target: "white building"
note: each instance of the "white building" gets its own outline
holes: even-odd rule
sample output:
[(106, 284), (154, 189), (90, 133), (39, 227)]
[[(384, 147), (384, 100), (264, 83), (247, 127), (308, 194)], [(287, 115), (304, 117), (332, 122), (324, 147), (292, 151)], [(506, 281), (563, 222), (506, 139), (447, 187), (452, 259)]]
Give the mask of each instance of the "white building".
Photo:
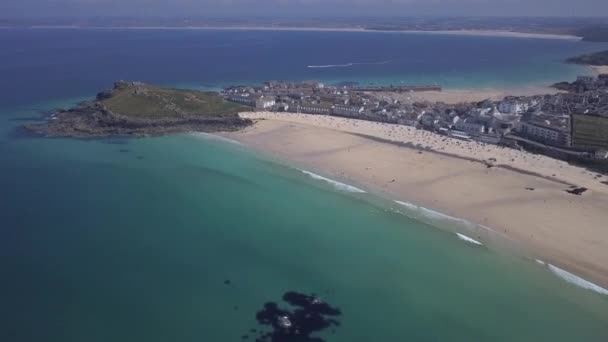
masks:
[(525, 122), (521, 122), (520, 127), (521, 133), (525, 136), (534, 140), (541, 142), (550, 144), (563, 145), (568, 145), (568, 134), (565, 130), (556, 127), (552, 127), (547, 124)]
[(606, 150), (600, 150), (602, 149), (598, 150), (594, 153), (594, 158), (600, 160), (608, 159), (608, 151)]
[(520, 114), (525, 113), (528, 109), (529, 107), (527, 103), (516, 101), (504, 101), (499, 104), (498, 109), (501, 113), (516, 114)]
[(481, 134), (485, 133), (486, 129), (485, 125), (484, 124), (468, 118), (467, 119), (463, 119), (455, 120), (456, 121), (454, 126), (456, 130), (468, 133), (469, 134)]
[(273, 97), (265, 97), (263, 96), (256, 100), (256, 108), (259, 109), (266, 109), (270, 108), (274, 106), (276, 102), (276, 99)]
[(250, 97), (248, 93), (246, 94), (234, 94), (229, 96), (228, 99), (230, 101), (235, 102), (249, 106), (253, 106), (257, 103)]
[(315, 104), (301, 104), (291, 108), (295, 109), (295, 111), (299, 113), (320, 114), (327, 115), (331, 114), (332, 109), (331, 107)]
[(335, 105), (333, 109), (333, 114), (339, 116), (359, 117), (364, 111), (364, 107), (360, 106), (339, 105)]

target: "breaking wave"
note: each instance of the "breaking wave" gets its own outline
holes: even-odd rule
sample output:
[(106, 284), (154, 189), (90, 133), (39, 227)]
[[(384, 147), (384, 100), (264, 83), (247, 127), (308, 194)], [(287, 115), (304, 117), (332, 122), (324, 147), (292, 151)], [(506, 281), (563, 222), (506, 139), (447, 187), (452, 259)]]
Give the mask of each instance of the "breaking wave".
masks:
[(398, 204), (405, 207), (413, 212), (418, 213), (422, 216), (429, 219), (449, 221), (457, 222), (469, 225), (470, 224), (468, 221), (458, 218), (447, 215), (433, 210), (420, 206), (408, 202), (398, 201), (394, 201)]
[(569, 283), (579, 287), (585, 289), (604, 295), (608, 295), (608, 289), (603, 288), (599, 286), (558, 267), (540, 260), (536, 259), (535, 261), (540, 264), (546, 266), (553, 274)]
[(459, 233), (457, 233), (455, 234), (459, 237), (458, 238), (466, 242), (471, 243), (473, 244), (482, 246), (483, 245), (482, 243), (467, 236)]
[[(450, 216), (430, 209), (407, 202), (399, 201), (394, 202), (404, 207), (410, 211), (410, 217), (417, 219), (428, 219), (435, 222), (439, 220), (443, 221), (447, 221), (451, 223), (458, 223), (459, 225), (471, 228), (476, 226), (474, 224), (466, 220)], [(469, 243), (482, 246), (483, 244), (480, 242), (460, 233), (455, 233), (459, 239)], [(482, 227), (485, 229), (489, 229), (488, 227)]]
[(314, 179), (324, 181), (330, 184), (336, 188), (337, 189), (343, 191), (355, 193), (363, 193), (367, 192), (356, 187), (346, 184), (333, 180), (305, 170), (298, 170)]
[[(600, 286), (569, 272), (551, 264), (545, 262), (539, 259), (534, 259), (535, 262), (547, 268), (555, 275), (565, 281), (581, 288), (605, 295), (608, 295), (608, 290)], [(404, 207), (410, 211), (409, 216), (416, 219), (422, 218), (449, 220), (453, 222), (460, 222), (470, 226), (475, 224), (468, 221), (440, 213), (433, 210), (416, 205), (408, 202), (398, 201), (393, 201), (396, 203)], [(481, 246), (484, 246), (481, 242), (460, 233), (455, 233), (458, 238), (466, 242)], [(491, 229), (485, 226), (478, 226), (480, 227), (491, 231)]]
[(418, 210), (419, 208), (418, 206), (408, 202), (399, 201), (395, 201), (396, 203), (401, 205), (407, 208), (407, 209), (414, 210)]
[(350, 67), (358, 65), (381, 65), (390, 63), (392, 61), (382, 61), (380, 62), (354, 62), (342, 64), (319, 65), (308, 65), (307, 68), (335, 68), (346, 67)]

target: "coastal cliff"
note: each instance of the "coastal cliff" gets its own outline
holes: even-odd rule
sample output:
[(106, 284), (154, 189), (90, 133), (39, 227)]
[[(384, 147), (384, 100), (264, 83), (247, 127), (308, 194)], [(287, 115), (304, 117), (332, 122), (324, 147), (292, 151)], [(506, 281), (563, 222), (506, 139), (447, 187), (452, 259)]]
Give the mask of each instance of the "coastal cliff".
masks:
[(120, 81), (115, 83), (113, 89), (98, 93), (95, 100), (82, 102), (74, 108), (58, 110), (51, 114), (44, 123), (28, 124), (24, 126), (29, 131), (49, 137), (93, 137), (116, 136), (151, 136), (194, 131), (202, 132), (235, 131), (251, 124), (250, 120), (239, 118), (237, 113), (248, 108), (237, 104), (225, 102), (219, 95), (213, 93), (189, 90), (161, 88), (137, 82)]

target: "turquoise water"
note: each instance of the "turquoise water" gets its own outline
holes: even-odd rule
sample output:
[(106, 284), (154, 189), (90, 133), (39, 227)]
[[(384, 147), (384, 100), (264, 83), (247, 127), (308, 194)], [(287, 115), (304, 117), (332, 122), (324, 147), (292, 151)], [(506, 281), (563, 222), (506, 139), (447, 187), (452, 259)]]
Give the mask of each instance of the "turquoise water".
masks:
[[(95, 140), (43, 139), (26, 136), (17, 128), (43, 111), (77, 102), (76, 96), (92, 94), (91, 89), (117, 70), (99, 64), (97, 70), (71, 74), (73, 64), (55, 58), (23, 60), (17, 48), (1, 51), (2, 64), (14, 77), (0, 79), (0, 86), (10, 92), (2, 94), (0, 109), (0, 268), (4, 276), (0, 284), (0, 341), (236, 341), (255, 340), (249, 329), (267, 330), (256, 322), (256, 313), (268, 300), (283, 304), (280, 297), (287, 291), (314, 293), (341, 310), (340, 326), (315, 334), (329, 341), (608, 341), (608, 297), (567, 283), (530, 259), (461, 241), (450, 229), (439, 229), (408, 217), (404, 208), (368, 193), (340, 192), (329, 183), (313, 179), (298, 170), (249, 151), (246, 147), (201, 136), (185, 135), (135, 140), (113, 139)], [(166, 83), (193, 82), (165, 77), (171, 72), (129, 64), (123, 68), (148, 72)], [(75, 45), (82, 49), (90, 39), (80, 42), (58, 40), (55, 45)], [(176, 37), (181, 44), (196, 44), (188, 34)], [(54, 80), (61, 72), (74, 83)], [(154, 37), (137, 33), (135, 38), (156, 41)], [(62, 52), (49, 45), (41, 51)], [(44, 76), (34, 83), (36, 72)]]
[(370, 195), (338, 192), (330, 185), (303, 175), (300, 171), (261, 158), (240, 146), (191, 135), (129, 141), (123, 145), (118, 141), (18, 140), (2, 146), (5, 171), (1, 187), (13, 195), (3, 199), (3, 230), (2, 267), (9, 276), (0, 285), (5, 311), (2, 341), (237, 341), (252, 328), (258, 328), (254, 314), (267, 301), (277, 300), (287, 290), (315, 293), (342, 310), (341, 324), (332, 335), (326, 332), (327, 341), (439, 341), (539, 341), (602, 341), (608, 339), (608, 298), (564, 283), (538, 264), (517, 256), (510, 256), (462, 242), (452, 233), (434, 228), (389, 209), (394, 206)]

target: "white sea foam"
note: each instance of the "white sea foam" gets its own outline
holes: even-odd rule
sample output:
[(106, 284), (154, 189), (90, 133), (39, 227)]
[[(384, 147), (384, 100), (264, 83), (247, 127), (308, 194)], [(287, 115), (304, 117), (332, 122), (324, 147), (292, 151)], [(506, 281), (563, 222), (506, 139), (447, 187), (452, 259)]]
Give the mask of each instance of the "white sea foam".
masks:
[(349, 67), (355, 65), (355, 63), (346, 63), (348, 64), (344, 64), (326, 65), (312, 65), (306, 66), (309, 68), (332, 68), (345, 67)]
[(459, 239), (463, 240), (463, 241), (477, 245), (483, 245), (482, 243), (467, 236), (459, 233), (456, 233)]
[(419, 207), (419, 210), (426, 216), (430, 218), (446, 220), (455, 221), (463, 223), (468, 223), (468, 221), (451, 216), (442, 213), (423, 207)]
[(604, 295), (608, 295), (608, 290), (577, 276), (569, 272), (547, 263), (547, 265), (550, 271), (567, 282), (582, 288), (596, 292)]
[(535, 262), (541, 265), (545, 265), (547, 264), (543, 261), (538, 259), (535, 259)]
[(407, 209), (414, 210), (418, 210), (419, 208), (418, 206), (408, 202), (399, 201), (395, 201), (396, 203), (401, 205), (407, 208)]
[(450, 216), (430, 209), (420, 206), (408, 202), (398, 201), (394, 202), (398, 204), (403, 206), (412, 211), (414, 211), (424, 217), (434, 220), (454, 221), (468, 224), (469, 222), (465, 220)]
[(343, 191), (357, 193), (365, 193), (366, 191), (360, 189), (353, 186), (336, 181), (305, 170), (299, 170), (303, 173), (309, 176), (314, 179), (324, 181), (332, 185), (337, 189)]
[[(470, 227), (473, 225), (468, 221), (447, 215), (430, 209), (413, 204), (408, 202), (400, 201), (396, 201), (394, 202), (402, 206), (403, 206), (415, 214), (419, 214), (421, 217), (436, 221), (438, 220), (456, 222), (463, 224)], [(460, 239), (473, 244), (479, 245), (483, 245), (482, 243), (467, 236), (459, 233), (455, 233)], [(413, 215), (414, 218), (421, 218)]]
[(241, 143), (235, 140), (220, 136), (212, 134), (200, 132), (194, 132), (189, 134), (192, 136), (200, 138), (225, 142), (237, 145), (242, 145)]
[(390, 61), (382, 61), (378, 62), (354, 62), (342, 64), (319, 65), (309, 65), (306, 67), (311, 68), (334, 68), (347, 67), (351, 67), (357, 65), (381, 65), (390, 63)]

